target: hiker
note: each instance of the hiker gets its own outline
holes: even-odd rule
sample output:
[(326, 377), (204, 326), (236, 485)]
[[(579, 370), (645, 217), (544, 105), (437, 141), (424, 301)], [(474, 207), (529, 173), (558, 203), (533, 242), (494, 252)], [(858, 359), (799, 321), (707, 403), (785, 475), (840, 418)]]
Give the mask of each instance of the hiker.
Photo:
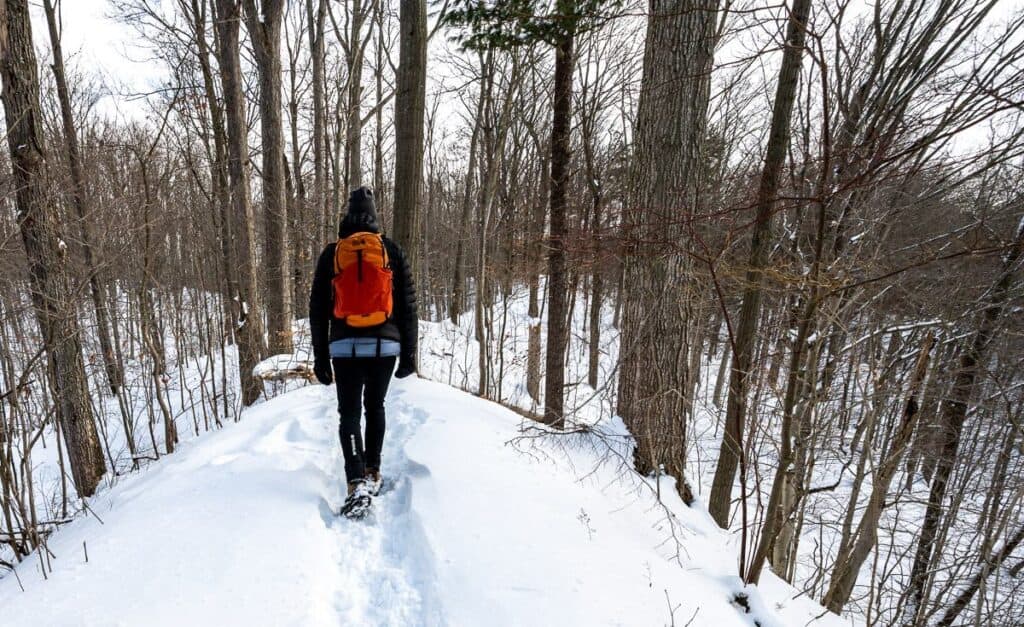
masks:
[[(340, 420), (339, 435), (344, 456), (348, 493), (342, 513), (350, 517), (362, 517), (381, 488), (381, 452), (385, 430), (384, 400), (392, 374), (401, 379), (415, 373), (418, 324), (415, 289), (406, 257), (399, 246), (381, 234), (372, 189), (361, 187), (351, 192), (347, 211), (340, 223), (337, 242), (327, 245), (318, 259), (310, 295), (309, 314), (316, 379), (324, 386), (336, 382)], [(365, 438), (360, 428), (361, 407), (366, 410)]]

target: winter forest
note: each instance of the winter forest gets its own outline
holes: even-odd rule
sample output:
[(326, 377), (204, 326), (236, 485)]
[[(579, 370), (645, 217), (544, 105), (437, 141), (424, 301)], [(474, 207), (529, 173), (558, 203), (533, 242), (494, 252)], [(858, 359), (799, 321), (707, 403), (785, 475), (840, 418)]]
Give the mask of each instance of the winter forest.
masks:
[[(0, 159), (0, 623), (7, 625), (709, 625), (1020, 626), (1024, 620), (1024, 4), (1008, 0), (0, 0), (0, 76), (6, 143)], [(418, 376), (392, 383), (382, 472), (395, 482), (370, 523), (334, 518), (342, 485), (335, 392), (313, 378), (308, 303), (316, 258), (337, 235), (350, 189), (372, 187), (384, 232), (406, 251), (419, 301)], [(145, 85), (130, 85), (66, 40), (90, 40), (69, 11), (89, 3), (132, 42), (122, 53), (149, 68)]]

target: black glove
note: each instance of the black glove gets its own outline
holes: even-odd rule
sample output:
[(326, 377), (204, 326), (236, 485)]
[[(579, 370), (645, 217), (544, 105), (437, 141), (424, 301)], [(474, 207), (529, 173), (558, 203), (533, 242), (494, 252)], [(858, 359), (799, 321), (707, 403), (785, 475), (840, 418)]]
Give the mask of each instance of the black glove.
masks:
[(415, 358), (411, 356), (402, 356), (399, 360), (398, 368), (394, 376), (399, 379), (405, 378), (416, 372)]
[(314, 373), (317, 380), (324, 385), (331, 385), (333, 382), (333, 372), (330, 359), (328, 358), (316, 358), (314, 362)]

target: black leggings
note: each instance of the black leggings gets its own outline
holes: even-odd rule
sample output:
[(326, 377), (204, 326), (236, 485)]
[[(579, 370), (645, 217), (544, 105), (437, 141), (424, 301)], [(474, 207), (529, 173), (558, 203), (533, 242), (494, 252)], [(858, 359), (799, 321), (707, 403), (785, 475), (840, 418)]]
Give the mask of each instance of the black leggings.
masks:
[[(357, 357), (357, 358), (332, 359), (337, 390), (340, 421), (339, 434), (345, 461), (346, 479), (350, 482), (364, 478), (367, 468), (380, 469), (381, 452), (385, 430), (385, 417), (384, 400), (396, 361), (396, 357)], [(361, 399), (366, 413), (365, 441), (360, 429)]]

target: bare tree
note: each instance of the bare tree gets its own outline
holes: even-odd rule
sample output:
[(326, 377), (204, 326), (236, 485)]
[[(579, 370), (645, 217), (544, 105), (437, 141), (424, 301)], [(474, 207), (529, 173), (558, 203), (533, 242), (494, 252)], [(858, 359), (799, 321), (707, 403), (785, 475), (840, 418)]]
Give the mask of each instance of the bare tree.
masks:
[(281, 53), (281, 35), (284, 5), (283, 0), (261, 0), (259, 7), (254, 0), (244, 0), (247, 29), (252, 40), (259, 77), (259, 88), (262, 160), (262, 185), (265, 219), (265, 262), (262, 267), (266, 280), (266, 302), (269, 348), (272, 353), (287, 353), (292, 351), (292, 294), (289, 267), (291, 258), (285, 183), (284, 135), (283, 131), (281, 89), (282, 66)]
[(44, 6), (53, 56), (52, 70), (55, 80), (73, 188), (73, 202), (80, 224), (81, 245), (88, 277), (91, 296), (97, 320), (97, 330), (108, 383), (113, 392), (117, 393), (123, 383), (124, 373), (115, 356), (110, 335), (108, 306), (101, 287), (87, 220), (89, 209), (78, 139), (65, 73), (60, 33), (54, 3), (49, 0), (44, 0)]
[(646, 474), (662, 468), (677, 479), (677, 489), (686, 503), (693, 502), (692, 491), (684, 476), (686, 395), (689, 386), (687, 329), (690, 322), (689, 306), (694, 295), (688, 277), (686, 218), (696, 212), (700, 179), (700, 147), (705, 135), (718, 0), (652, 1), (648, 21), (640, 98), (638, 106), (633, 164), (633, 197), (627, 201), (623, 218), (628, 243), (624, 266), (624, 312), (619, 360), (620, 364), (618, 410), (637, 439), (636, 468)]
[(907, 625), (921, 625), (924, 617), (924, 593), (925, 581), (934, 558), (932, 554), (949, 481), (959, 451), (964, 425), (989, 348), (999, 329), (1010, 292), (1017, 278), (1024, 252), (1024, 219), (1018, 226), (1000, 270), (987, 294), (973, 334), (960, 351), (953, 376), (954, 382), (950, 396), (944, 402), (940, 421), (942, 433), (938, 458), (916, 551), (910, 579), (910, 607), (907, 613)]
[[(755, 217), (739, 322), (731, 338), (733, 352), (724, 435), (708, 506), (710, 514), (721, 527), (728, 527), (732, 489), (741, 454), (741, 438), (745, 421), (751, 359), (762, 299), (762, 269), (767, 262), (773, 212), (780, 181), (780, 176), (789, 143), (790, 121), (800, 70), (810, 4), (810, 0), (796, 0), (790, 12), (784, 54), (780, 70), (764, 164), (758, 190)], [(755, 561), (750, 577), (756, 582), (762, 561)], [(783, 433), (783, 451), (787, 450), (790, 434)], [(780, 467), (786, 463), (780, 459)]]
[(312, 145), (314, 171), (312, 201), (315, 210), (314, 213), (322, 223), (323, 241), (331, 240), (334, 230), (334, 218), (326, 190), (326, 148), (325, 87), (324, 28), (327, 9), (325, 0), (318, 0), (314, 10), (313, 0), (306, 0), (308, 26), (307, 27), (310, 52), (312, 59), (312, 104), (313, 108)]
[(8, 143), (16, 192), (15, 198), (22, 240), (29, 263), (30, 290), (49, 365), (48, 372), (57, 405), (57, 416), (67, 447), (68, 458), (77, 491), (81, 497), (92, 496), (106, 469), (90, 401), (81, 348), (81, 333), (67, 269), (67, 245), (62, 233), (59, 215), (49, 200), (42, 183), (47, 160), (42, 150), (42, 119), (39, 101), (39, 86), (28, 4), (25, 0), (8, 0), (0, 5), (0, 71), (3, 81), (3, 97)]
[(255, 216), (250, 202), (246, 166), (248, 159), (247, 134), (239, 52), (241, 9), (240, 0), (217, 0), (216, 22), (218, 38), (217, 56), (219, 60), (227, 135), (229, 186), (234, 220), (240, 225), (239, 240), (240, 257), (235, 271), (243, 275), (239, 285), (238, 359), (243, 405), (250, 405), (258, 398), (262, 388), (262, 382), (251, 374), (264, 351), (262, 315), (259, 297), (258, 267), (255, 251)]
[(418, 217), (421, 194), (425, 107), (427, 20), (425, 0), (400, 0), (399, 29), (399, 62), (396, 77), (395, 100), (395, 162), (393, 216), (393, 231), (395, 239), (405, 252), (413, 269), (417, 267), (419, 246)]

